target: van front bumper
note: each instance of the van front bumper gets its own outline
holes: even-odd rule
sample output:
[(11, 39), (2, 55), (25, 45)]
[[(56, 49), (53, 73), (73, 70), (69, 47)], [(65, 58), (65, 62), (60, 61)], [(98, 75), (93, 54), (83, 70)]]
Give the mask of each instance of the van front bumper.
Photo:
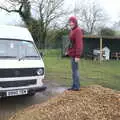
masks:
[[(43, 87), (38, 87), (28, 88), (24, 88), (27, 90), (27, 94), (25, 95), (29, 94), (33, 94), (37, 92), (41, 92), (46, 90), (48, 88), (45, 86), (41, 86)], [(7, 91), (12, 91), (19, 90), (23, 90), (21, 89), (15, 89), (13, 90), (3, 90), (1, 91), (0, 89), (0, 98), (7, 97), (9, 97), (7, 95)], [(15, 96), (19, 96), (17, 95), (12, 95)]]

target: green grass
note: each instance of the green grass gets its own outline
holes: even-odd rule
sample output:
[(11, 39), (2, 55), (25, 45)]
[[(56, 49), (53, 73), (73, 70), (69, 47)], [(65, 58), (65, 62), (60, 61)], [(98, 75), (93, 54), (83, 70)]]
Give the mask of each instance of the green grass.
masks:
[[(104, 61), (101, 63), (100, 63), (97, 61), (87, 60), (81, 59), (79, 63), (80, 78), (81, 86), (86, 86), (94, 84), (98, 84), (104, 86), (104, 87), (108, 87), (113, 89), (120, 90), (120, 61), (112, 60), (108, 61)], [(61, 58), (59, 54), (56, 54), (57, 52), (54, 51), (55, 55), (52, 55), (51, 57), (51, 53), (49, 50), (49, 52), (46, 56), (45, 54), (44, 60), (46, 71), (46, 79), (51, 80), (53, 80), (57, 82), (62, 85), (69, 86), (70, 86), (72, 81), (71, 74), (71, 68), (70, 59), (68, 58)]]

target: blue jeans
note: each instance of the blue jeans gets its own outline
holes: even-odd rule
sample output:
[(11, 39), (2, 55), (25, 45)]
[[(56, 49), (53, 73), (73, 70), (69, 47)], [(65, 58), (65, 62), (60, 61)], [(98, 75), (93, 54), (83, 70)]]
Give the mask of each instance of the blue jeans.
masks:
[(72, 77), (73, 81), (72, 88), (75, 89), (80, 89), (80, 79), (78, 66), (78, 62), (75, 62), (75, 58), (71, 58), (71, 62), (72, 72)]

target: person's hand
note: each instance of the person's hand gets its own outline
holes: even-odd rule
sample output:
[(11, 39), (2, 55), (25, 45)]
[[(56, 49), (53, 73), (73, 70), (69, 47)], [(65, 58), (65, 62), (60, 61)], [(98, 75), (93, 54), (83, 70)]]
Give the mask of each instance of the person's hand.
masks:
[(80, 58), (75, 58), (75, 62), (79, 62)]
[(65, 56), (69, 55), (68, 54), (68, 52), (65, 52)]

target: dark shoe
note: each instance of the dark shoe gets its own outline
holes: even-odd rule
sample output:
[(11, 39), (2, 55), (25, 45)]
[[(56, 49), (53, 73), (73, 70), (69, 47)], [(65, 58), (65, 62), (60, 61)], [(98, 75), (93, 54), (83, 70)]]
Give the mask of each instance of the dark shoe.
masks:
[(71, 89), (74, 91), (79, 91), (81, 89), (75, 88)]
[(79, 91), (81, 89), (75, 88), (68, 88), (67, 90), (75, 91)]

